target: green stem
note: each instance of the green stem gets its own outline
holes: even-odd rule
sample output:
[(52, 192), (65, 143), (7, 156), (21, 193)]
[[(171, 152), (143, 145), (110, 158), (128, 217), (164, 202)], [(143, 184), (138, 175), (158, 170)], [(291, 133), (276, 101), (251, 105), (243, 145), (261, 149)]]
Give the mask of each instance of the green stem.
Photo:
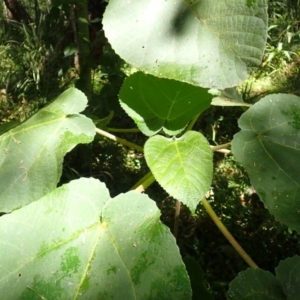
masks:
[(98, 128), (96, 128), (96, 133), (119, 143), (126, 146), (141, 152), (143, 152), (143, 147), (139, 146), (124, 139), (122, 139), (103, 130)]
[(185, 131), (191, 130), (198, 119), (200, 115), (200, 113), (194, 117), (188, 125)]
[(239, 254), (250, 267), (254, 269), (259, 268), (251, 258), (234, 238), (222, 222), (218, 217), (211, 206), (205, 198), (202, 198), (202, 203), (207, 212), (212, 219), (213, 221), (223, 234), (225, 237)]
[(130, 190), (135, 190), (139, 192), (144, 192), (155, 180), (155, 179), (151, 171), (150, 171), (137, 182)]
[(225, 149), (229, 147), (230, 145), (231, 147), (231, 142), (226, 143), (221, 145), (214, 146), (211, 146), (212, 151), (217, 151), (221, 149)]
[(138, 128), (124, 129), (111, 128), (107, 128), (107, 129), (109, 132), (113, 132), (128, 133), (136, 133), (141, 131)]

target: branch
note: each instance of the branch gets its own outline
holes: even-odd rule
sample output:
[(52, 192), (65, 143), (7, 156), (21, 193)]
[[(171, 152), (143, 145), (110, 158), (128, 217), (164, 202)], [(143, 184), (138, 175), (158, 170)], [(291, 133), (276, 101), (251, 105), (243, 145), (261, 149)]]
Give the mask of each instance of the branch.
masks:
[(229, 142), (227, 143), (215, 146), (210, 146), (212, 150), (213, 151), (217, 151), (219, 150), (229, 148), (227, 147), (231, 146), (231, 142)]
[(239, 254), (250, 267), (254, 269), (259, 268), (251, 258), (244, 250), (231, 234), (222, 222), (218, 217), (211, 206), (206, 199), (207, 198), (202, 198), (202, 203), (207, 212), (221, 232), (222, 232), (225, 237)]
[(144, 192), (155, 180), (155, 179), (151, 171), (150, 171), (137, 182), (130, 190), (134, 190), (138, 192)]
[(141, 131), (137, 128), (123, 129), (112, 128), (108, 128), (106, 129), (110, 132), (114, 132), (127, 133), (136, 133)]
[(119, 143), (126, 146), (141, 152), (143, 152), (143, 147), (139, 146), (124, 139), (122, 139), (105, 131), (98, 128), (96, 128), (96, 133)]

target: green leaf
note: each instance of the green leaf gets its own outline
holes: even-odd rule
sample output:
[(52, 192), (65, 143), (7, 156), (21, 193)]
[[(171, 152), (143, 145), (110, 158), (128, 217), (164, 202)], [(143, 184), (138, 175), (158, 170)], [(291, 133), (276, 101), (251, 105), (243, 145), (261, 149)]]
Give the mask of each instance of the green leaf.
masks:
[(72, 55), (76, 52), (78, 47), (73, 43), (71, 43), (65, 47), (64, 50), (64, 56), (67, 57)]
[(193, 295), (192, 299), (195, 300), (214, 300), (213, 296), (209, 293), (205, 285), (204, 274), (204, 273), (200, 265), (197, 260), (190, 256), (186, 256), (183, 260), (185, 264), (191, 283)]
[(230, 283), (228, 292), (226, 295), (226, 299), (233, 300), (239, 300), (243, 299), (252, 300), (264, 300), (268, 299), (285, 300), (287, 299), (283, 291), (282, 287), (280, 283), (272, 273), (263, 270), (258, 268), (259, 269), (247, 269), (246, 271), (240, 272), (238, 276)]
[(244, 167), (249, 175), (251, 182), (265, 205), (276, 218), (290, 227), (300, 232), (300, 178), (299, 174), (300, 166), (300, 98), (286, 94), (274, 94), (266, 97), (261, 100), (244, 113), (239, 120), (239, 126), (242, 130), (235, 135), (232, 144), (232, 150), (235, 157)]
[(193, 117), (207, 109), (210, 105), (212, 95), (205, 89), (173, 80), (158, 78), (151, 75), (147, 75), (141, 72), (137, 72), (126, 79), (123, 85), (119, 96), (121, 106), (136, 123), (139, 129), (146, 135), (150, 136), (155, 134), (162, 129), (169, 135), (175, 135), (183, 131), (187, 124)]
[(201, 199), (203, 198), (211, 185), (213, 164), (212, 159), (212, 152), (209, 143), (201, 133), (191, 131), (187, 131), (182, 137), (169, 139), (159, 135), (149, 138), (145, 144), (144, 150), (147, 163), (157, 181), (170, 195), (188, 206), (191, 211), (195, 211), (196, 207)]
[(77, 143), (88, 143), (92, 141), (95, 134), (95, 127), (90, 119), (77, 113), (86, 108), (87, 100), (84, 94), (78, 90), (71, 88), (59, 96), (53, 103), (42, 109), (35, 115), (24, 123), (3, 134), (0, 138), (0, 212), (8, 212), (21, 207), (26, 204), (36, 200), (55, 188), (60, 178), (62, 170), (62, 163), (64, 155), (74, 147)]
[(275, 269), (276, 277), (271, 273), (260, 269), (252, 270), (254, 269), (249, 269), (240, 273), (229, 285), (229, 290), (226, 296), (227, 299), (238, 300), (242, 299), (257, 300), (273, 299), (292, 300), (298, 300), (300, 293), (299, 279), (300, 269), (300, 256), (293, 256), (295, 257), (284, 259), (286, 260), (280, 262), (278, 267)]
[(21, 123), (17, 121), (8, 121), (8, 122), (1, 124), (0, 125), (0, 135), (1, 135), (11, 129), (19, 125)]
[(199, 1), (186, 0), (182, 1), (176, 0), (160, 1), (138, 0), (110, 0), (106, 9), (103, 20), (105, 34), (113, 48), (125, 61), (145, 72), (161, 77), (182, 81), (199, 86), (223, 89), (229, 87), (235, 86), (247, 78), (249, 68), (260, 65), (265, 46), (267, 34), (267, 11), (266, 0), (256, 0), (249, 8), (246, 2), (241, 0)]
[(41, 199), (0, 218), (0, 273), (1, 299), (5, 300), (16, 299), (131, 299), (191, 299), (191, 292), (188, 277), (173, 236), (167, 227), (161, 224), (159, 211), (154, 202), (145, 195), (134, 192), (130, 192), (111, 199), (105, 186), (97, 180), (82, 178), (56, 189)]
[(221, 91), (219, 96), (213, 98), (211, 104), (217, 106), (243, 106), (250, 107), (253, 105), (244, 102), (241, 95), (238, 92), (235, 86), (232, 88), (228, 88), (224, 90)]
[(276, 276), (280, 282), (287, 297), (286, 299), (293, 300), (297, 300), (299, 299), (300, 291), (299, 279), (300, 269), (300, 256), (293, 256), (295, 257), (288, 258), (283, 261), (280, 262), (278, 266), (275, 270)]

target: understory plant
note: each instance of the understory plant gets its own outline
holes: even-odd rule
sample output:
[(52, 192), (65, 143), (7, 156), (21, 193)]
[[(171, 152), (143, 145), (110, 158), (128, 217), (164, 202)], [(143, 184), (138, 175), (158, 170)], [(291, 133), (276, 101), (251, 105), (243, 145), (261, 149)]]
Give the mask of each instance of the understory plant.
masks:
[[(231, 282), (226, 299), (296, 299), (300, 293), (298, 281), (300, 269), (300, 258), (295, 256), (280, 262), (274, 274), (261, 269), (233, 237), (212, 209), (205, 197), (212, 184), (214, 152), (230, 148), (235, 158), (246, 170), (254, 187), (267, 209), (280, 221), (293, 230), (300, 231), (299, 173), (300, 123), (300, 99), (294, 95), (278, 94), (268, 95), (252, 106), (244, 102), (234, 88), (247, 78), (250, 71), (260, 64), (265, 48), (267, 32), (267, 9), (265, 0), (198, 1), (182, 0), (157, 1), (139, 0), (110, 0), (103, 19), (104, 32), (112, 47), (124, 61), (139, 70), (126, 78), (119, 93), (120, 105), (134, 121), (139, 129), (148, 138), (143, 148), (105, 131), (112, 116), (98, 121), (97, 126), (81, 113), (87, 105), (86, 95), (74, 88), (70, 88), (28, 120), (1, 135), (0, 140), (0, 210), (3, 214), (0, 219), (0, 282), (2, 299), (212, 299), (205, 286), (201, 267), (189, 257), (182, 260), (174, 237), (166, 226), (161, 223), (159, 210), (154, 201), (141, 192), (156, 180), (168, 194), (177, 200), (176, 209), (178, 217), (181, 203), (185, 204), (193, 214), (198, 205), (202, 205), (228, 240), (249, 266)], [(150, 171), (127, 192), (112, 198), (104, 184), (94, 178), (81, 178), (57, 187), (62, 171), (63, 156), (77, 144), (92, 142), (96, 133), (144, 153)], [(240, 129), (231, 143), (211, 146), (205, 136), (192, 129), (199, 116), (212, 105), (229, 106), (241, 106), (247, 109), (238, 121)]]

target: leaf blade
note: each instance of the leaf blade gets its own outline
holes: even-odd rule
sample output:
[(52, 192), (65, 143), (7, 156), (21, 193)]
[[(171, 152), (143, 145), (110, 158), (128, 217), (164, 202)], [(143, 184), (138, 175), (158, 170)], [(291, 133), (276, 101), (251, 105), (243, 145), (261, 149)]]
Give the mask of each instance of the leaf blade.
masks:
[(0, 158), (0, 212), (9, 212), (38, 199), (56, 187), (61, 175), (63, 158), (66, 152), (70, 151), (77, 143), (87, 143), (92, 141), (95, 134), (95, 127), (90, 119), (77, 113), (84, 109), (87, 103), (87, 100), (84, 94), (78, 90), (71, 88), (59, 96), (53, 103), (41, 110), (29, 120), (7, 132), (0, 137), (0, 151), (3, 155)]
[(212, 160), (212, 152), (209, 143), (200, 133), (192, 131), (187, 131), (183, 136), (178, 139), (170, 139), (160, 136), (154, 136), (147, 140), (144, 149), (146, 161), (155, 178), (162, 187), (172, 196), (188, 206), (194, 212), (200, 200), (204, 197), (210, 186), (212, 178), (212, 171), (213, 167)]
[(267, 208), (282, 222), (286, 224), (291, 228), (300, 231), (299, 222), (300, 209), (299, 194), (300, 188), (299, 174), (300, 164), (299, 160), (300, 152), (300, 125), (299, 117), (300, 109), (298, 97), (285, 94), (274, 94), (264, 98), (250, 108), (247, 112), (243, 114), (239, 121), (240, 132), (235, 135), (232, 144), (232, 151), (237, 160), (242, 163), (249, 175), (252, 184)]
[(212, 2), (208, 1), (159, 1), (153, 2), (137, 0), (123, 1), (114, 0), (109, 2), (103, 20), (104, 31), (114, 49), (124, 60), (143, 71), (157, 76), (190, 83), (199, 86), (223, 89), (229, 87), (236, 86), (248, 76), (248, 69), (260, 65), (266, 41), (267, 31), (267, 8), (264, 0), (259, 0), (248, 7), (245, 2), (237, 0)]

